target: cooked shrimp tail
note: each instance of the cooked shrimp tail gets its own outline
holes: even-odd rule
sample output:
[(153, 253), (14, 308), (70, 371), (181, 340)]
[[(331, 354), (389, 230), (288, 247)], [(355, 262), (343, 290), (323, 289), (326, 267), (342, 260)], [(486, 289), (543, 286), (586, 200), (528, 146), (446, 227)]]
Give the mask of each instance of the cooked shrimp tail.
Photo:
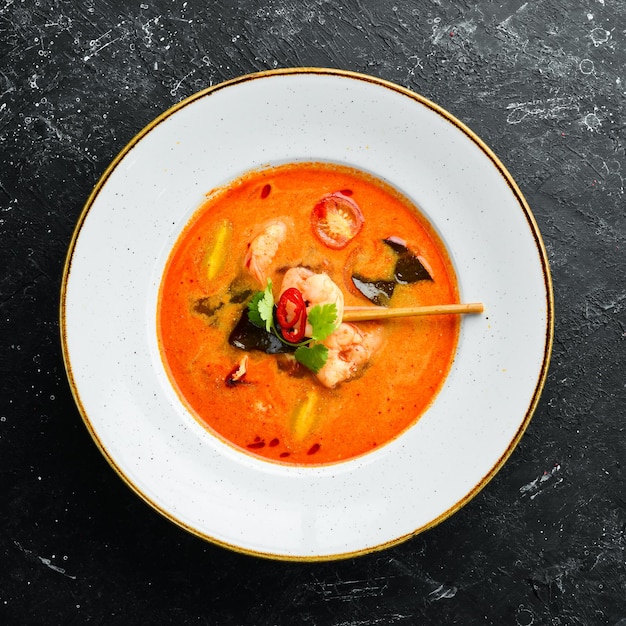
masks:
[(354, 324), (343, 323), (323, 342), (328, 349), (328, 357), (326, 362), (316, 375), (319, 382), (325, 387), (332, 388), (343, 382), (350, 380), (360, 375), (369, 363), (372, 357), (382, 343), (382, 330), (380, 326), (374, 326), (367, 329), (358, 327)]
[(250, 242), (244, 258), (244, 264), (251, 274), (263, 287), (266, 283), (270, 268), (280, 245), (286, 239), (287, 229), (287, 225), (283, 219), (275, 219), (265, 223), (261, 230)]

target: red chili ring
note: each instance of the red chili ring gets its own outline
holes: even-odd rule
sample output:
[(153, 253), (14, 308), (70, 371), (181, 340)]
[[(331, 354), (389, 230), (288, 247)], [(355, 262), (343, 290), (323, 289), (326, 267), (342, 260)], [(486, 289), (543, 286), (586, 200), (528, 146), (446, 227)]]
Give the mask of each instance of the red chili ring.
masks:
[(281, 295), (277, 304), (276, 315), (284, 339), (292, 343), (296, 343), (304, 338), (307, 318), (306, 306), (301, 293), (298, 289), (292, 287), (284, 291)]

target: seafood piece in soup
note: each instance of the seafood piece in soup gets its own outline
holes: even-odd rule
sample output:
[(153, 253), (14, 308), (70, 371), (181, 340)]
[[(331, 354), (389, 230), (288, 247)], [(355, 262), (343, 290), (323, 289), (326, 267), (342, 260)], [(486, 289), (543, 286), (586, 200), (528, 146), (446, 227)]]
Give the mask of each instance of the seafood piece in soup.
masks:
[(326, 387), (333, 388), (341, 383), (355, 378), (367, 367), (372, 357), (382, 344), (382, 326), (373, 324), (368, 325), (366, 329), (350, 323), (341, 323), (337, 329), (323, 342), (328, 349), (328, 358), (326, 362), (316, 375), (320, 383)]
[(254, 278), (263, 286), (265, 285), (271, 265), (275, 258), (281, 243), (285, 240), (287, 232), (287, 225), (285, 220), (278, 218), (265, 223), (249, 244), (244, 259), (244, 264)]

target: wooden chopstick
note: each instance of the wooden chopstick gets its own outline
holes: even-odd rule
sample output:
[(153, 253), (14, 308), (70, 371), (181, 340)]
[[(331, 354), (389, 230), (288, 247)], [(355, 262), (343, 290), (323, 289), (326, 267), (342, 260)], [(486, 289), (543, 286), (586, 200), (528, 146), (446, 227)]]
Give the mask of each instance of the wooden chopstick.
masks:
[(371, 306), (355, 307), (345, 307), (342, 321), (347, 322), (362, 321), (402, 317), (447, 314), (475, 314), (484, 312), (484, 307), (482, 303), (468, 303), (464, 304), (455, 304), (391, 308)]

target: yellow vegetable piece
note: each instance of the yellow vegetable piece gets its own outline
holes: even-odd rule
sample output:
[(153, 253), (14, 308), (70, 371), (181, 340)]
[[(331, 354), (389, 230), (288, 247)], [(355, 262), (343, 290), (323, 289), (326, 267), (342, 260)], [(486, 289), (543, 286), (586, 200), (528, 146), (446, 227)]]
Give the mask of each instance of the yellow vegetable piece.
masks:
[(232, 232), (233, 228), (232, 223), (228, 220), (222, 220), (217, 226), (213, 236), (211, 245), (206, 254), (204, 261), (206, 276), (209, 280), (214, 279), (219, 273), (223, 267), (232, 238)]
[(319, 399), (319, 393), (315, 390), (308, 391), (304, 400), (297, 405), (292, 415), (291, 428), (295, 439), (299, 441), (303, 440), (311, 432), (316, 420), (316, 414), (315, 410)]

